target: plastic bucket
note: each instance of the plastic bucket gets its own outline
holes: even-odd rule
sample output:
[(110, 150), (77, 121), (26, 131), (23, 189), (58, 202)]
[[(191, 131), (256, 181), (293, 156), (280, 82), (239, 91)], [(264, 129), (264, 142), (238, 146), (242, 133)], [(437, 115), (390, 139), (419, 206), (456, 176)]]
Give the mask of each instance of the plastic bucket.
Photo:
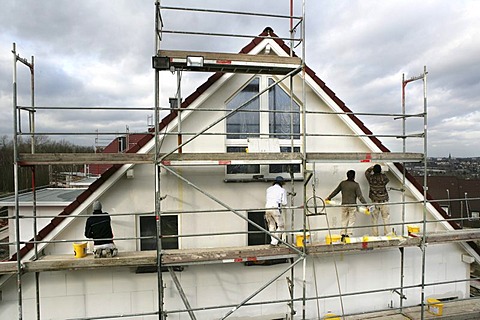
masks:
[[(302, 233), (297, 233), (296, 236), (296, 246), (299, 247), (303, 247), (304, 238), (304, 234)], [(305, 243), (308, 244), (310, 243), (310, 235), (308, 232), (306, 235), (306, 239)]]
[(434, 298), (428, 298), (427, 300), (428, 308), (427, 306), (427, 311), (432, 314), (438, 316), (442, 316), (443, 312), (443, 303), (440, 301)]
[(420, 227), (416, 225), (407, 225), (407, 229), (409, 233), (416, 233), (420, 232)]
[(330, 235), (332, 236), (328, 235), (325, 237), (326, 241), (326, 244), (339, 243), (341, 243), (341, 235), (337, 234), (332, 234)]
[(77, 243), (73, 243), (74, 253), (75, 258), (82, 258), (86, 256), (87, 250), (87, 242), (81, 242)]
[(325, 314), (325, 315), (323, 319), (326, 320), (340, 320), (342, 319), (335, 314), (333, 313), (329, 313)]

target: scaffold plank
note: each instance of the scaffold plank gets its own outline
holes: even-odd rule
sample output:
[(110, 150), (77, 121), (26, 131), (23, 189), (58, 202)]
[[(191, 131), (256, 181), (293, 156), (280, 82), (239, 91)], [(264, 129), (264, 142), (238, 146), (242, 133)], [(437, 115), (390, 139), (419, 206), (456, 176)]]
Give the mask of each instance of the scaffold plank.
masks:
[(153, 154), (123, 153), (37, 153), (33, 154), (19, 154), (17, 161), (19, 165), (23, 166), (36, 165), (63, 164), (120, 164), (131, 163), (135, 164), (144, 163), (154, 163)]
[[(159, 50), (157, 55), (154, 59), (154, 68), (165, 70), (170, 70), (171, 67), (192, 71), (213, 72), (221, 72), (252, 73), (256, 74), (260, 73), (269, 74), (287, 74), (295, 70), (301, 71), (302, 63), (301, 58), (295, 57), (289, 57), (273, 55), (254, 55), (238, 53), (239, 54), (210, 52), (190, 51), (166, 50)], [(191, 66), (188, 60), (190, 57), (198, 58), (202, 57), (203, 61), (201, 66)], [(155, 59), (165, 59), (165, 63), (156, 64)]]
[[(467, 230), (460, 230), (443, 232), (429, 233), (426, 236), (426, 242), (432, 244), (436, 243), (449, 242), (473, 241), (479, 239), (480, 230), (473, 230), (469, 229)], [(413, 235), (418, 237), (422, 237), (423, 235), (422, 233), (414, 234)]]
[(4, 262), (0, 262), (0, 275), (3, 274), (12, 274), (16, 273), (17, 267), (17, 262), (15, 261), (2, 261)]
[[(160, 154), (159, 157), (164, 165), (192, 165), (192, 163), (199, 165), (219, 165), (238, 164), (253, 163), (301, 163), (303, 156), (299, 153), (172, 153), (164, 158), (164, 154)], [(19, 154), (18, 163), (23, 166), (32, 165), (63, 164), (76, 164), (91, 163), (118, 164), (131, 163), (135, 164), (144, 163), (154, 163), (154, 154), (118, 153), (103, 153), (99, 154), (77, 153), (55, 153), (51, 154), (47, 153), (25, 154)]]
[(183, 154), (175, 153), (170, 155), (163, 160), (161, 164), (174, 166), (185, 165), (227, 165), (250, 164), (272, 164), (301, 163), (303, 158), (301, 153), (291, 153), (286, 152), (282, 153), (207, 153), (181, 153)]
[[(242, 164), (273, 164), (288, 163), (292, 164), (301, 163), (303, 158), (302, 153), (280, 152), (282, 153), (172, 153), (165, 157), (163, 154), (158, 155), (164, 165), (180, 166), (181, 165), (219, 165)], [(101, 153), (97, 154), (89, 153), (39, 153), (33, 154), (21, 153), (18, 158), (18, 163), (22, 166), (37, 165), (60, 164), (122, 164), (129, 163), (133, 164), (150, 163), (154, 162), (154, 154), (121, 153)], [(424, 155), (420, 153), (374, 153), (357, 152), (353, 153), (306, 153), (307, 162), (416, 162), (423, 161)]]
[(348, 152), (342, 153), (343, 152), (331, 153), (324, 152), (322, 153), (307, 153), (307, 162), (375, 162), (419, 162), (424, 160), (424, 153), (382, 152), (375, 153), (361, 152)]
[[(268, 245), (221, 248), (207, 248), (185, 249), (165, 250), (162, 254), (162, 266), (176, 266), (197, 264), (226, 263), (239, 263), (291, 257), (298, 256), (297, 252), (286, 246), (272, 247)], [(72, 255), (50, 255), (42, 257), (35, 261), (28, 261), (22, 262), (22, 272), (32, 272), (98, 268), (123, 267), (156, 266), (157, 262), (155, 250), (145, 251), (121, 252), (115, 258), (104, 258), (96, 259), (90, 254), (83, 258), (76, 258)], [(396, 237), (383, 241), (372, 241), (349, 243), (327, 244), (323, 242), (308, 244), (307, 249), (307, 255), (326, 255), (338, 253), (357, 252), (368, 252), (372, 250), (403, 247), (419, 247), (422, 241), (421, 234), (417, 236), (409, 237)], [(431, 244), (476, 240), (480, 240), (480, 230), (459, 230), (430, 234), (426, 234), (426, 243)], [(8, 274), (15, 273), (17, 266), (16, 262), (0, 262), (0, 274)]]
[(459, 300), (452, 300), (448, 299), (447, 301), (442, 301), (443, 307), (443, 311), (441, 316), (428, 312), (428, 307), (426, 304), (423, 308), (419, 306), (404, 307), (401, 312), (398, 310), (392, 310), (368, 312), (365, 313), (342, 317), (345, 320), (377, 320), (381, 319), (398, 320), (404, 320), (408, 319), (413, 320), (430, 319), (467, 320), (474, 320), (479, 318), (480, 310), (480, 299)]

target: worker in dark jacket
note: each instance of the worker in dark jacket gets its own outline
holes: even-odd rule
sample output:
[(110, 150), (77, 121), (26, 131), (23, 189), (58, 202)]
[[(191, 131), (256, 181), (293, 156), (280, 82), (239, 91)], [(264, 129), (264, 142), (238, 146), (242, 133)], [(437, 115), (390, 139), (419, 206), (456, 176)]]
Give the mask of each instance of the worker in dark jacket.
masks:
[(342, 241), (344, 241), (346, 237), (350, 237), (352, 234), (352, 228), (355, 223), (356, 219), (356, 215), (357, 209), (356, 205), (357, 201), (357, 197), (361, 203), (366, 204), (366, 200), (364, 198), (359, 184), (355, 181), (355, 171), (350, 169), (347, 173), (347, 180), (342, 180), (337, 187), (326, 199), (326, 201), (330, 201), (334, 197), (340, 192), (342, 193), (342, 205), (352, 205), (342, 207)]
[(107, 212), (102, 212), (102, 206), (99, 201), (95, 201), (93, 205), (93, 215), (87, 219), (85, 227), (85, 236), (88, 238), (94, 239), (94, 254), (95, 258), (106, 257), (112, 257), (116, 256), (118, 251), (113, 241), (113, 234), (111, 226), (111, 219)]
[(388, 231), (390, 219), (389, 208), (387, 204), (383, 204), (389, 201), (389, 197), (386, 186), (389, 180), (385, 173), (383, 173), (380, 164), (376, 164), (368, 168), (365, 172), (366, 178), (369, 183), (370, 187), (369, 193), (369, 197), (375, 204), (373, 212), (371, 212), (372, 222), (372, 233), (375, 237), (379, 235), (378, 226), (378, 222), (380, 214), (384, 223), (384, 235), (390, 234)]

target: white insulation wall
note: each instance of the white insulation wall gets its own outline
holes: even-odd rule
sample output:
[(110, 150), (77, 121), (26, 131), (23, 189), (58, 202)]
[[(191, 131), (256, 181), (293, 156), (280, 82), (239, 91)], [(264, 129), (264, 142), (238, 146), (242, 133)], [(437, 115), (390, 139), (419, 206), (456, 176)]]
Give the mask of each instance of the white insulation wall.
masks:
[[(155, 273), (135, 274), (134, 269), (118, 268), (117, 269), (46, 272), (40, 274), (41, 311), (42, 319), (63, 319), (151, 312), (157, 310), (157, 278)], [(341, 313), (340, 297), (331, 297), (342, 293), (345, 313), (363, 312), (399, 306), (399, 296), (391, 291), (358, 295), (348, 295), (354, 292), (364, 292), (400, 286), (400, 253), (396, 248), (362, 253), (308, 258), (306, 275), (307, 297), (314, 297), (317, 290), (323, 298), (318, 300), (321, 317), (329, 311)], [(192, 307), (210, 307), (225, 304), (237, 304), (287, 268), (288, 264), (268, 266), (245, 266), (240, 263), (190, 266), (176, 274)], [(439, 245), (427, 247), (426, 283), (466, 278), (467, 274), (459, 252), (454, 245)], [(418, 287), (405, 290), (404, 306), (417, 305), (420, 299), (421, 263), (421, 251), (417, 248), (408, 248), (406, 252), (405, 285)], [(17, 294), (15, 281), (9, 281), (2, 289), (2, 300), (0, 304), (0, 319), (14, 319), (17, 311)], [(285, 300), (289, 298), (286, 277), (291, 275), (289, 270), (250, 302)], [(289, 313), (287, 303), (242, 307), (231, 316), (270, 316)], [(35, 290), (33, 273), (22, 276), (24, 319), (35, 319)], [(426, 287), (425, 296), (466, 298), (467, 284), (460, 282), (456, 284), (446, 284), (439, 287)], [(184, 309), (183, 303), (168, 273), (163, 273), (165, 284), (165, 310), (170, 311)], [(217, 319), (226, 314), (231, 308), (195, 312), (198, 319)], [(302, 297), (302, 262), (295, 267), (295, 297)], [(307, 319), (317, 318), (317, 300), (308, 300), (307, 305)], [(189, 319), (188, 313), (171, 313), (167, 319)], [(297, 314), (301, 314), (301, 302), (296, 302)], [(156, 319), (154, 315), (131, 319)], [(313, 266), (316, 270), (314, 278)]]

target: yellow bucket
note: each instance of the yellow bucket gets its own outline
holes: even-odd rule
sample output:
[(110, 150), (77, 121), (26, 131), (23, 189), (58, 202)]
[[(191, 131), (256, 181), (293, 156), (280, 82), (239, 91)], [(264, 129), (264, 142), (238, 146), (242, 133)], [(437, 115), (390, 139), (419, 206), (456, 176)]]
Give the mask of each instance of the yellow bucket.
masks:
[(408, 234), (409, 233), (419, 233), (420, 231), (420, 227), (416, 225), (407, 225)]
[[(303, 233), (297, 233), (296, 236), (296, 246), (299, 247), (303, 247), (304, 235)], [(310, 235), (308, 232), (306, 235), (306, 239), (305, 243), (308, 244), (310, 243)]]
[(325, 315), (323, 319), (328, 320), (326, 319), (331, 320), (341, 320), (341, 318), (337, 315), (333, 313), (329, 313), (325, 314)]
[(82, 258), (86, 256), (87, 248), (87, 242), (81, 242), (77, 243), (73, 243), (74, 253), (75, 258)]
[(339, 243), (340, 243), (341, 239), (341, 235), (335, 234), (330, 235), (332, 236), (328, 235), (325, 238), (326, 240), (326, 244)]
[(427, 311), (432, 314), (438, 316), (442, 316), (443, 312), (443, 303), (442, 303), (438, 300), (434, 298), (428, 298), (427, 301), (428, 306)]

